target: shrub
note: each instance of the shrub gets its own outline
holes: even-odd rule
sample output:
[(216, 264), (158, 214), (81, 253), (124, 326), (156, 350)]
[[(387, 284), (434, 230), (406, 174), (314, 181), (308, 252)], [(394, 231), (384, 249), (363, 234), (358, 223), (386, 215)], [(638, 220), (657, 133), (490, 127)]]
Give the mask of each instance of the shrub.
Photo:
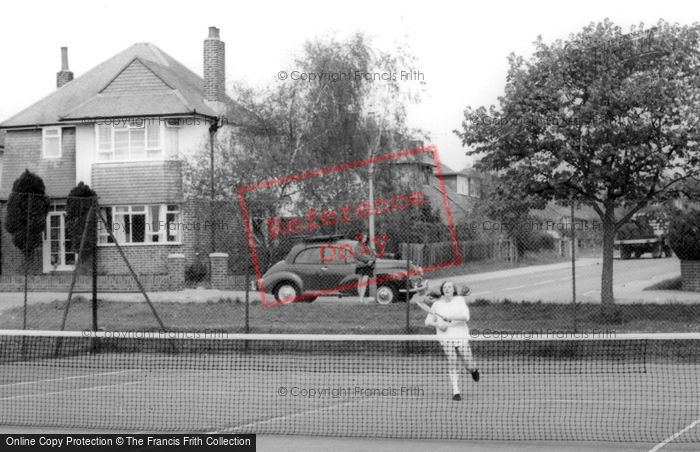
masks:
[(41, 245), (43, 241), (43, 233), (45, 229), (46, 219), (49, 209), (49, 201), (45, 194), (45, 186), (43, 180), (37, 175), (26, 169), (14, 183), (8, 201), (5, 228), (13, 237), (13, 242), (15, 246), (23, 251), (30, 252)]
[(549, 234), (536, 231), (534, 231), (527, 234), (527, 236), (523, 238), (522, 245), (523, 247), (523, 251), (536, 252), (543, 250), (552, 250), (556, 247), (554, 246), (555, 240), (553, 236)]
[(671, 217), (668, 236), (669, 243), (675, 254), (682, 260), (700, 260), (700, 210), (693, 210), (684, 212), (675, 212)]
[(71, 238), (72, 251), (79, 252), (84, 229), (88, 228), (83, 252), (88, 256), (92, 254), (96, 245), (97, 235), (96, 215), (93, 215), (89, 218), (87, 217), (91, 207), (95, 202), (97, 195), (90, 187), (82, 182), (81, 182), (69, 192), (66, 207), (66, 233)]
[(185, 278), (187, 283), (199, 283), (207, 278), (208, 270), (206, 265), (201, 262), (197, 262), (187, 267), (185, 271)]

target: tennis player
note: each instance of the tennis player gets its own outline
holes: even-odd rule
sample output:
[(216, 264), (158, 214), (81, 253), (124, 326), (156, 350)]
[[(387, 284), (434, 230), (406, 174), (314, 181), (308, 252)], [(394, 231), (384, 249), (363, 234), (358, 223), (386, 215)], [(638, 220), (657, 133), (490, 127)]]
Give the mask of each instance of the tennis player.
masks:
[(462, 400), (459, 383), (459, 365), (458, 360), (460, 356), (475, 382), (479, 381), (480, 375), (473, 358), (469, 341), (469, 330), (467, 324), (470, 318), (469, 309), (463, 296), (456, 296), (455, 285), (452, 281), (445, 281), (440, 288), (441, 298), (432, 305), (432, 313), (426, 317), (425, 324), (436, 328), (436, 333), (440, 338), (440, 342), (448, 361), (449, 375), (453, 390), (453, 400)]

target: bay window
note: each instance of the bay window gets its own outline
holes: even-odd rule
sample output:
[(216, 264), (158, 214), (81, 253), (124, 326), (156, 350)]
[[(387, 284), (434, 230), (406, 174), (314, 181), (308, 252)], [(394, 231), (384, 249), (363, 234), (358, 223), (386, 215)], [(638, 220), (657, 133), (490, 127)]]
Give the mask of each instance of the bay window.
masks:
[[(108, 226), (119, 244), (138, 244), (155, 243), (172, 244), (181, 242), (180, 210), (178, 205), (132, 205), (130, 206), (113, 206), (101, 208), (103, 216), (106, 220)], [(101, 222), (97, 232), (100, 244), (110, 244), (115, 242)]]
[[(160, 120), (150, 119), (135, 119), (131, 120), (116, 120), (112, 122), (100, 123), (96, 124), (97, 146), (97, 161), (130, 161), (162, 159), (165, 155), (164, 148), (164, 128)], [(168, 139), (173, 132), (168, 131)]]

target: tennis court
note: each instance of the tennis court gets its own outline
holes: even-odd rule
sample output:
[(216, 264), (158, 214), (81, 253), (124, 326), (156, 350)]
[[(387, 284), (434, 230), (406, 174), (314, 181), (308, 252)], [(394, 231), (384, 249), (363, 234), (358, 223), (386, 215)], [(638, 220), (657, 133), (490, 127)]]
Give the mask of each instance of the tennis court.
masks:
[(286, 337), (258, 335), (231, 335), (218, 340), (141, 338), (135, 339), (101, 338), (98, 351), (93, 338), (36, 331), (17, 336), (0, 331), (0, 424), (13, 426), (128, 431), (244, 432), (261, 434), (409, 439), (585, 442), (604, 441), (655, 445), (682, 431), (673, 442), (700, 442), (700, 428), (689, 427), (700, 418), (700, 338), (679, 334), (670, 339), (649, 339), (650, 335), (630, 335), (622, 339), (561, 341), (544, 340), (475, 341), (473, 345), (483, 378), (473, 383), (466, 372), (462, 375), (462, 402), (452, 401), (444, 356), (434, 338), (410, 336), (382, 336), (335, 338), (330, 336)]

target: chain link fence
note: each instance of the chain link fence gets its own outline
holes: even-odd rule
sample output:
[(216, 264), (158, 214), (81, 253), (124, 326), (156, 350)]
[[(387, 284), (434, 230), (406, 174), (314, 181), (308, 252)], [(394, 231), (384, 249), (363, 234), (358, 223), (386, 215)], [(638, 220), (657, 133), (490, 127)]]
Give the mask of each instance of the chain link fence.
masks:
[[(697, 242), (693, 235), (699, 224), (697, 210), (687, 209), (661, 221), (636, 216), (617, 238), (614, 265), (618, 300), (612, 317), (603, 318), (600, 308), (602, 245), (600, 228), (585, 224), (581, 209), (569, 215), (557, 208), (550, 217), (519, 229), (479, 216), (477, 211), (447, 219), (437, 203), (417, 191), (385, 190), (376, 189), (374, 202), (339, 197), (319, 203), (297, 203), (264, 194), (234, 200), (188, 200), (181, 203), (132, 206), (103, 206), (97, 197), (68, 197), (59, 201), (34, 194), (15, 193), (1, 207), (0, 328), (139, 330), (286, 333), (430, 333), (424, 325), (426, 313), (415, 304), (447, 279), (469, 288), (470, 328), (475, 332), (532, 331), (572, 332), (608, 329), (619, 331), (696, 331), (700, 320)], [(558, 229), (546, 225), (547, 221), (563, 225)], [(388, 205), (392, 211), (377, 214)], [(639, 299), (626, 299), (631, 293)]]

